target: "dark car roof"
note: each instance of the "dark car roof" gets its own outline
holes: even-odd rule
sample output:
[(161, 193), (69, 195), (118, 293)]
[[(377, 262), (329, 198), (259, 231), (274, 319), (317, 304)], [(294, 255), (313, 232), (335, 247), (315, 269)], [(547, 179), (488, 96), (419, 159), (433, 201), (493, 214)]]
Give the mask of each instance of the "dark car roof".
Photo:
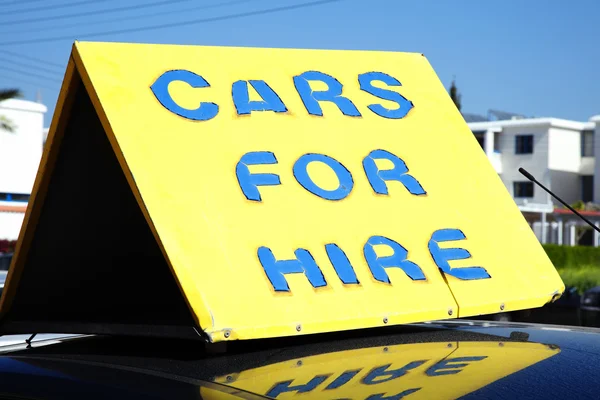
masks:
[(198, 341), (88, 336), (43, 346), (43, 342), (6, 351), (0, 357), (0, 372), (3, 382), (0, 386), (0, 397), (8, 395), (42, 399), (69, 398), (160, 398), (181, 399), (220, 398), (225, 393), (234, 398), (284, 398), (301, 393), (306, 398), (340, 398), (338, 394), (353, 393), (361, 398), (442, 398), (453, 397), (498, 399), (579, 398), (596, 398), (600, 392), (600, 333), (599, 329), (464, 321), (422, 324), (373, 330), (269, 340), (227, 343), (227, 348), (209, 347)]

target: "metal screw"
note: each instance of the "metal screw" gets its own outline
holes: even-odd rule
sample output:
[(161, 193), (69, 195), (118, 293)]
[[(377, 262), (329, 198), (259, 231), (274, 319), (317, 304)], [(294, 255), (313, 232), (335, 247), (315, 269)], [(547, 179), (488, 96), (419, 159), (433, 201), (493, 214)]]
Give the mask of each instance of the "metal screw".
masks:
[(452, 343), (448, 343), (447, 346), (448, 348), (452, 348), (453, 347)]
[(453, 312), (453, 311), (450, 307), (448, 310), (448, 315), (451, 316), (452, 316)]
[(504, 310), (505, 306), (504, 303), (501, 303), (500, 308), (501, 311)]
[(384, 347), (383, 350), (383, 352), (388, 352), (388, 347)]
[(388, 318), (386, 317), (383, 318), (383, 323), (386, 324), (388, 323)]
[(229, 338), (231, 333), (229, 330), (226, 330), (224, 333), (224, 337), (227, 338)]
[(234, 379), (232, 376), (228, 375), (226, 378), (227, 382), (232, 382)]
[(300, 324), (299, 323), (296, 327), (296, 331), (300, 332), (302, 328)]
[(302, 360), (298, 360), (297, 362), (297, 366), (302, 366), (303, 364)]

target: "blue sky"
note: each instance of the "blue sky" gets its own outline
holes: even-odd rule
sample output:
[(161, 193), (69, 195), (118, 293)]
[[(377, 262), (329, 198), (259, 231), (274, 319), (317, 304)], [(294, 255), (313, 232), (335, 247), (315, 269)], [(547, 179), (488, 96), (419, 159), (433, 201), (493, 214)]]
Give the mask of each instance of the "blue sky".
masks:
[[(592, 0), (572, 2), (556, 1), (514, 1), (340, 0), (304, 7), (261, 14), (257, 11), (316, 2), (311, 0), (96, 0), (0, 0), (0, 87), (20, 87), (28, 99), (34, 100), (39, 89), (49, 110), (45, 124), (50, 122), (65, 66), (74, 40), (86, 40), (238, 46), (381, 50), (419, 52), (426, 55), (447, 88), (455, 75), (463, 102), (463, 111), (484, 114), (490, 108), (536, 116), (546, 116), (583, 120), (600, 113), (600, 32), (598, 25), (600, 2)], [(166, 28), (145, 29), (160, 25), (171, 25)], [(122, 33), (107, 33), (119, 30), (130, 30)]]

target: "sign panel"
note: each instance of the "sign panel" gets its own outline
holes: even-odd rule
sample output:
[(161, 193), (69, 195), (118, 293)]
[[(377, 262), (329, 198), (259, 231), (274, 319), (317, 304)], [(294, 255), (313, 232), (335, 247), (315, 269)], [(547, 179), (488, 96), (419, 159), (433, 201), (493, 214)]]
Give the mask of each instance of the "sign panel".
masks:
[(104, 43), (76, 43), (73, 54), (75, 74), (79, 73), (138, 203), (200, 327), (212, 341), (259, 338), (352, 329), (474, 315), (541, 306), (565, 290), (561, 280), (423, 54), (404, 53), (178, 46)]

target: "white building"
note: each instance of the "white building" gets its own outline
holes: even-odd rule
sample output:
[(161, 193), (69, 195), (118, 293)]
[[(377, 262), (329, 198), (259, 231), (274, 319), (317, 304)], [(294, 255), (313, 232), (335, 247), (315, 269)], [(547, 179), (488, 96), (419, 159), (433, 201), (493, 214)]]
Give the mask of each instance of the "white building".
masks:
[(41, 158), (44, 139), (44, 113), (48, 110), (45, 106), (38, 103), (16, 99), (0, 102), (0, 115), (10, 120), (15, 130), (10, 132), (0, 129), (0, 239), (16, 240), (18, 236), (27, 204)]
[[(469, 122), (468, 124), (519, 207), (542, 243), (574, 244), (599, 244), (599, 237), (593, 230), (583, 231), (586, 225), (542, 189), (525, 178), (518, 170), (521, 166), (528, 171), (539, 181), (569, 204), (579, 201), (600, 203), (600, 164), (595, 162), (594, 154), (600, 155), (600, 140), (593, 141), (600, 128), (600, 116), (591, 118), (589, 122), (582, 122), (551, 118), (530, 118), (514, 117), (504, 120)], [(586, 216), (597, 224), (600, 224), (600, 212), (585, 212)], [(472, 116), (465, 115), (466, 120), (473, 120)]]

